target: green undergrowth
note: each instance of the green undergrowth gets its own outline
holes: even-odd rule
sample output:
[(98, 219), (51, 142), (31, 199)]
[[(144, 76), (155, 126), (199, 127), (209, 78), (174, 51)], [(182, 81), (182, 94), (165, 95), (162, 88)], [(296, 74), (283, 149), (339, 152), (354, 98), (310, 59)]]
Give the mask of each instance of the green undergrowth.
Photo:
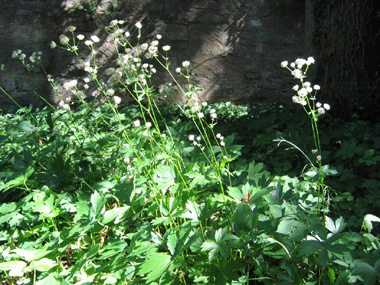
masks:
[[(344, 123), (325, 116), (320, 128), (328, 139), (322, 141), (326, 162), (332, 165), (326, 183), (332, 187), (327, 204), (321, 209), (314, 187), (316, 176), (311, 169), (304, 170), (304, 161), (295, 150), (277, 146), (273, 139), (285, 135), (306, 149), (310, 149), (307, 127), (299, 122), (302, 115), (277, 105), (233, 106), (229, 102), (206, 107), (218, 109), (219, 122), (215, 127), (215, 133), (223, 133), (226, 147), (229, 151), (229, 163), (209, 164), (200, 147), (194, 146), (187, 137), (196, 130), (193, 124), (180, 116), (177, 108), (162, 108), (162, 119), (174, 138), (164, 142), (171, 153), (180, 157), (181, 169), (175, 167), (158, 145), (152, 145), (135, 122), (142, 119), (138, 106), (130, 106), (119, 110), (120, 121), (112, 119), (112, 109), (106, 105), (90, 110), (80, 105), (76, 111), (42, 109), (34, 111), (23, 109), (1, 116), (0, 139), (1, 190), (0, 223), (1, 281), (13, 284), (115, 284), (339, 284), (355, 283), (375, 284), (380, 278), (380, 255), (376, 212), (377, 202), (379, 159), (379, 126), (360, 121)], [(129, 144), (121, 134), (124, 130), (128, 132)], [(217, 156), (221, 153), (214, 147)]]
[[(92, 13), (105, 32), (95, 35), (70, 25), (50, 47), (70, 53), (76, 58), (78, 73), (84, 76), (66, 81), (48, 74), (42, 65), (42, 52), (34, 52), (29, 58), (19, 49), (12, 54), (34, 77), (36, 70), (45, 72), (57, 100), (55, 105), (42, 94), (33, 90), (47, 105), (42, 109), (23, 108), (1, 85), (0, 90), (20, 109), (0, 116), (0, 283), (5, 284), (343, 284), (353, 283), (376, 284), (380, 281), (379, 204), (376, 194), (379, 190), (380, 144), (379, 124), (371, 125), (364, 121), (343, 122), (329, 117), (330, 104), (317, 101), (321, 87), (306, 81), (308, 67), (316, 61), (312, 58), (280, 63), (297, 81), (292, 99), (298, 108), (285, 108), (276, 104), (234, 105), (229, 102), (209, 105), (201, 100), (203, 89), (195, 85), (191, 62), (185, 59), (180, 66), (170, 66), (170, 46), (161, 44), (162, 35), (147, 39), (142, 34), (143, 24), (114, 19), (106, 26), (96, 13), (98, 1), (90, 1), (77, 9)], [(103, 43), (112, 54), (106, 68), (98, 61), (104, 54)], [(152, 78), (163, 73), (170, 81), (154, 87)], [(184, 104), (174, 103), (173, 96), (179, 97)], [(115, 10), (118, 1), (111, 1)]]

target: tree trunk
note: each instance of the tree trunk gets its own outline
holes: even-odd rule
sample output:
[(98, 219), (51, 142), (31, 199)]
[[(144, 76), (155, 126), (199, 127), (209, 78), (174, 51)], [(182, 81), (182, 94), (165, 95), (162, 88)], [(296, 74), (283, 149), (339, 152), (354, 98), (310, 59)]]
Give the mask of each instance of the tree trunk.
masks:
[[(379, 56), (375, 48), (376, 43), (379, 39), (371, 28), (375, 20), (376, 7), (374, 3), (379, 0), (351, 0), (337, 1), (315, 0), (306, 0), (306, 7), (307, 11), (306, 18), (311, 17), (306, 23), (309, 30), (306, 35), (313, 33), (312, 38), (311, 47), (307, 52), (314, 51), (318, 65), (316, 77), (322, 88), (321, 93), (324, 97), (323, 100), (330, 103), (333, 106), (334, 114), (344, 118), (350, 118), (354, 109), (357, 104), (361, 104), (361, 100), (367, 96), (377, 77), (379, 62)], [(307, 41), (311, 39), (306, 38)]]

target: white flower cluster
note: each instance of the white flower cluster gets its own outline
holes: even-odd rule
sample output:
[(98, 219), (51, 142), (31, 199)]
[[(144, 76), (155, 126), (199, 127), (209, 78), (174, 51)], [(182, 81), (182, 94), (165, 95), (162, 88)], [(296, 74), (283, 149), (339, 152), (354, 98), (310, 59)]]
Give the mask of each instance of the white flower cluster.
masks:
[(189, 137), (190, 143), (191, 141), (194, 146), (198, 146), (203, 152), (204, 148), (203, 146), (202, 148), (201, 140), (202, 140), (201, 136), (199, 136), (195, 137), (195, 135), (191, 135), (193, 134), (189, 135)]
[[(147, 128), (143, 131), (142, 135), (145, 137), (149, 136), (150, 128), (153, 126), (151, 122), (146, 122), (145, 124), (145, 128)], [(133, 126), (137, 128), (141, 127), (141, 123), (140, 120), (136, 120), (133, 122)], [(165, 137), (164, 133), (163, 135), (162, 133), (162, 137)]]
[(217, 137), (220, 141), (220, 145), (222, 146), (225, 146), (224, 138), (219, 132), (216, 136), (216, 139)]
[(94, 68), (92, 67), (90, 62), (88, 61), (84, 63), (84, 70), (89, 73), (93, 73), (96, 74), (97, 72), (97, 67), (95, 66)]
[(61, 110), (62, 109), (69, 111), (70, 109), (70, 108), (69, 104), (68, 104), (61, 100), (62, 101), (59, 101), (58, 106)]
[[(293, 86), (293, 90), (298, 94), (292, 97), (292, 101), (297, 104), (301, 104), (303, 106), (310, 104), (310, 100), (314, 103), (316, 99), (316, 92), (320, 90), (320, 86), (318, 85), (311, 86), (311, 82), (303, 82), (306, 75), (307, 70), (310, 65), (315, 63), (314, 57), (310, 57), (306, 60), (302, 58), (295, 59), (295, 62), (290, 63), (290, 68), (287, 66), (289, 65), (288, 61), (283, 61), (281, 64), (282, 67), (288, 69), (294, 77), (300, 80), (301, 86), (297, 85)], [(317, 109), (316, 110), (319, 115), (324, 115), (326, 110), (330, 110), (330, 104), (323, 104), (318, 102), (314, 105)], [(305, 70), (302, 69), (306, 66)]]
[(69, 91), (75, 88), (76, 88), (76, 87), (78, 83), (79, 82), (75, 79), (72, 80), (64, 83), (63, 86), (64, 89)]
[(302, 82), (306, 72), (302, 70), (304, 66), (310, 66), (310, 65), (315, 63), (315, 61), (313, 57), (309, 57), (307, 60), (300, 58), (296, 59), (295, 62), (290, 63), (290, 69), (288, 66), (288, 61), (284, 61), (280, 64), (283, 68), (287, 68), (292, 74), (295, 78), (300, 79)]

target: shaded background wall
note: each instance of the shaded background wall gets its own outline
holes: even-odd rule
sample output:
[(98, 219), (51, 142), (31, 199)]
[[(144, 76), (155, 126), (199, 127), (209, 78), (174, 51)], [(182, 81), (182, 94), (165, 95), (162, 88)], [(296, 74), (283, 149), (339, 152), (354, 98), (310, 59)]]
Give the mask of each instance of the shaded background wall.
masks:
[[(0, 73), (0, 85), (16, 100), (23, 105), (33, 104), (38, 107), (44, 103), (32, 90), (44, 95), (48, 101), (56, 103), (59, 99), (48, 83), (43, 70), (37, 67), (34, 71), (35, 77), (29, 74), (18, 60), (11, 58), (13, 51), (19, 49), (26, 54), (26, 63), (31, 53), (37, 51), (42, 51), (42, 62), (47, 73), (52, 75), (58, 83), (62, 84), (74, 78), (80, 78), (86, 76), (79, 63), (70, 53), (49, 47), (51, 40), (59, 41), (59, 35), (65, 32), (68, 26), (73, 25), (77, 27), (76, 33), (81, 33), (88, 37), (94, 34), (101, 37), (99, 63), (105, 69), (114, 65), (114, 50), (102, 28), (113, 19), (125, 20), (127, 28), (134, 32), (134, 24), (140, 20), (143, 26), (143, 40), (152, 39), (159, 33), (163, 36), (161, 43), (171, 45), (172, 49), (169, 54), (173, 70), (185, 60), (191, 61), (191, 69), (194, 73), (195, 79), (204, 90), (200, 93), (201, 99), (211, 102), (221, 101), (248, 102), (268, 101), (285, 102), (290, 101), (292, 79), (280, 67), (281, 61), (294, 59), (304, 55), (304, 2), (297, 0), (280, 0), (276, 1), (254, 0), (250, 1), (236, 0), (168, 0), (164, 1), (144, 0), (133, 0), (119, 1), (103, 0), (95, 2), (97, 17), (90, 11), (87, 1), (75, 0), (2, 0), (0, 14), (0, 63), (5, 65), (5, 71)], [(12, 103), (4, 94), (0, 94), (1, 107), (5, 108)], [(159, 73), (155, 79), (158, 84), (170, 79)], [(84, 46), (82, 56), (87, 57), (88, 51)], [(85, 9), (78, 9), (79, 5), (83, 5)]]
[[(67, 32), (67, 27), (72, 25), (77, 27), (76, 33), (83, 33), (87, 38), (94, 34), (101, 38), (97, 62), (102, 67), (99, 74), (105, 78), (107, 68), (115, 66), (115, 49), (102, 28), (114, 19), (126, 21), (125, 28), (133, 34), (136, 30), (134, 24), (140, 20), (144, 28), (142, 40), (154, 39), (158, 33), (163, 36), (161, 44), (169, 44), (172, 48), (169, 54), (173, 70), (185, 60), (190, 60), (194, 79), (204, 91), (200, 92), (201, 99), (211, 102), (232, 101), (236, 103), (259, 102), (270, 102), (291, 103), (293, 80), (279, 65), (284, 60), (292, 61), (298, 57), (315, 56), (317, 64), (310, 72), (309, 77), (322, 86), (320, 95), (333, 106), (332, 112), (341, 117), (349, 117), (358, 105), (366, 107), (366, 113), (375, 118), (380, 101), (379, 90), (380, 57), (379, 48), (379, 20), (380, 0), (331, 1), (319, 0), (120, 0), (92, 0), (95, 14), (89, 10), (88, 0), (1, 0), (0, 19), (0, 64), (5, 65), (5, 71), (0, 72), (0, 85), (21, 104), (38, 106), (44, 103), (34, 92), (43, 93), (48, 101), (57, 103), (59, 99), (46, 80), (46, 76), (43, 70), (36, 68), (32, 77), (19, 62), (11, 57), (13, 50), (21, 49), (26, 55), (26, 59), (35, 51), (43, 51), (43, 65), (47, 73), (53, 76), (57, 83), (62, 84), (76, 77), (83, 86), (82, 78), (86, 76), (79, 61), (69, 53), (58, 49), (50, 50), (50, 40), (58, 41), (59, 35)], [(0, 105), (3, 109), (14, 104), (1, 92)], [(166, 74), (158, 72), (154, 79), (157, 85), (169, 80)], [(80, 53), (85, 58), (90, 55), (85, 46)], [(95, 91), (90, 88), (88, 96)], [(70, 96), (62, 90), (63, 96)], [(81, 4), (85, 9), (78, 9)]]

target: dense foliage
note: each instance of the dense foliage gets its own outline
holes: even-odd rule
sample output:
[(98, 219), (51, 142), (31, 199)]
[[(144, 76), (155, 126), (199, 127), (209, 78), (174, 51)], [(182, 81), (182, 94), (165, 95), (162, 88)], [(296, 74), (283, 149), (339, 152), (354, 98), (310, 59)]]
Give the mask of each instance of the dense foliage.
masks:
[[(379, 188), (380, 148), (380, 124), (371, 125), (363, 121), (343, 122), (324, 115), (330, 105), (316, 102), (316, 92), (321, 87), (303, 81), (308, 67), (314, 60), (297, 60), (290, 70), (302, 86), (294, 87), (296, 108), (291, 109), (273, 104), (238, 106), (227, 103), (211, 105), (195, 100), (198, 89), (191, 82), (190, 62), (186, 61), (172, 75), (168, 59), (169, 46), (162, 47), (163, 54), (158, 50), (159, 38), (148, 44), (132, 45), (127, 38), (131, 35), (122, 29), (124, 22), (115, 20), (106, 28), (118, 51), (118, 67), (106, 83), (98, 78), (95, 47), (100, 38), (94, 36), (83, 42), (93, 52), (93, 61), (81, 61), (88, 76), (81, 90), (76, 79), (63, 85), (74, 97), (39, 110), (21, 107), (16, 112), (0, 115), (0, 199), (0, 281), (6, 284), (195, 284), (343, 284), (359, 282), (372, 285), (380, 280), (379, 203), (376, 197)], [(161, 103), (157, 98), (174, 91), (170, 84), (154, 90), (149, 83), (156, 70), (149, 61), (153, 61), (169, 73), (177, 89), (187, 100), (187, 104)], [(85, 36), (74, 35), (75, 27), (70, 27), (71, 39), (65, 35), (60, 36), (60, 47), (76, 54)], [(98, 87), (99, 93), (96, 97), (85, 96), (89, 83)], [(24, 53), (16, 51), (14, 56), (26, 66)], [(135, 104), (124, 103), (120, 94), (128, 94)], [(60, 97), (61, 87), (48, 75), (50, 81)], [(137, 23), (137, 40), (141, 35), (141, 23)], [(185, 86), (179, 83), (178, 76), (184, 78)]]

